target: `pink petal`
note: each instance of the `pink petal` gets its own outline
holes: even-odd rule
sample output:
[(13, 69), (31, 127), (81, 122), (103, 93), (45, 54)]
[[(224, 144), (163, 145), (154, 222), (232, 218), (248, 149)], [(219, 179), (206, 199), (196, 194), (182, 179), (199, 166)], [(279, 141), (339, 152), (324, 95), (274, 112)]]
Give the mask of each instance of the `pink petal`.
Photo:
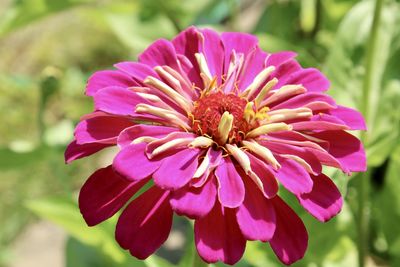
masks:
[(92, 96), (99, 90), (108, 87), (112, 86), (121, 87), (125, 88), (139, 85), (133, 80), (128, 76), (122, 72), (113, 70), (108, 70), (104, 71), (99, 71), (94, 73), (88, 80), (88, 81), (85, 93), (87, 95)]
[(167, 40), (163, 39), (159, 39), (150, 45), (143, 53), (139, 55), (139, 62), (143, 63), (152, 67), (161, 66), (166, 65), (171, 67), (174, 69), (178, 70), (179, 68), (177, 64), (177, 58), (174, 46)]
[(208, 156), (210, 161), (207, 169), (204, 174), (200, 177), (199, 178), (195, 178), (191, 181), (191, 185), (195, 187), (202, 187), (206, 181), (210, 178), (211, 180), (210, 176), (214, 177), (213, 171), (220, 163), (222, 159), (222, 154), (221, 150), (214, 150), (213, 148), (209, 148), (207, 152), (207, 156)]
[(269, 54), (266, 60), (266, 67), (271, 66), (276, 66), (276, 67), (292, 59), (298, 55), (294, 52), (290, 51), (282, 51), (280, 52)]
[(308, 92), (321, 92), (325, 91), (330, 88), (330, 83), (328, 79), (318, 70), (313, 68), (308, 68), (306, 69), (301, 69), (293, 73), (289, 76), (286, 76), (284, 80), (281, 81), (277, 84), (281, 84), (281, 82), (285, 84), (301, 84), (306, 88)]
[(225, 65), (224, 73), (227, 73), (229, 67), (229, 63), (232, 51), (235, 50), (236, 53), (243, 53), (245, 57), (258, 46), (258, 39), (253, 35), (245, 33), (229, 32), (225, 32), (221, 34), (221, 38), (225, 49)]
[(351, 171), (361, 172), (366, 170), (366, 157), (364, 149), (362, 144), (357, 138), (350, 134), (344, 131), (326, 131), (322, 132), (313, 134), (314, 137), (324, 140), (329, 141), (330, 145), (328, 152), (340, 162), (342, 166), (346, 168)]
[(343, 121), (348, 126), (353, 130), (367, 130), (367, 127), (363, 117), (361, 113), (353, 109), (341, 106), (337, 106), (337, 108), (335, 109), (330, 110), (329, 113), (337, 117)]
[(107, 147), (111, 146), (111, 144), (103, 144), (95, 143), (81, 144), (83, 145), (77, 144), (76, 140), (73, 140), (67, 147), (64, 155), (66, 164), (67, 163), (69, 163), (77, 159), (79, 159), (93, 154)]
[(302, 194), (297, 197), (301, 205), (312, 215), (319, 220), (323, 222), (329, 221), (333, 217), (340, 212), (343, 204), (343, 200), (339, 190), (330, 178), (323, 174), (316, 176), (310, 176), (313, 180), (313, 188), (310, 193)]
[(265, 198), (253, 182), (245, 178), (246, 191), (245, 198), (242, 204), (238, 209), (236, 215), (237, 220), (242, 233), (244, 237), (248, 240), (259, 240), (264, 242), (269, 241), (272, 237), (274, 233), (275, 229), (275, 211), (271, 201)]
[(291, 59), (286, 61), (280, 65), (276, 67), (276, 70), (270, 75), (270, 79), (274, 78), (278, 78), (278, 82), (275, 88), (278, 88), (286, 84), (286, 80), (294, 73), (297, 71), (302, 69), (300, 65), (296, 60)]
[(242, 235), (235, 218), (234, 210), (222, 208), (217, 201), (216, 204), (208, 215), (195, 221), (194, 231), (196, 247), (199, 254), (204, 261), (208, 263), (213, 263), (219, 261), (223, 261), (224, 263), (232, 265), (241, 259), (245, 249), (246, 241)]
[(181, 61), (182, 67), (186, 73), (189, 78), (196, 86), (201, 87), (203, 83), (199, 75), (200, 71), (195, 57), (195, 53), (198, 53), (200, 50), (199, 46), (200, 42), (200, 32), (194, 27), (189, 27), (176, 36), (172, 41), (172, 43), (175, 48), (177, 54), (181, 54), (177, 58)]
[[(155, 149), (156, 149), (160, 146), (168, 142), (183, 138), (186, 139), (193, 139), (193, 140), (198, 136), (192, 133), (179, 131), (174, 131), (162, 138), (151, 142), (148, 145), (146, 149), (146, 153), (148, 156), (152, 156), (151, 155)], [(160, 154), (161, 156), (166, 154), (171, 153), (172, 150), (182, 149), (182, 145), (180, 146), (178, 145)], [(183, 144), (183, 148), (187, 148), (187, 144)]]
[(280, 157), (276, 157), (281, 165), (281, 168), (274, 173), (279, 181), (286, 189), (294, 194), (308, 193), (312, 190), (313, 182), (309, 175), (302, 166), (293, 160), (289, 159), (285, 159)]
[(145, 259), (154, 253), (167, 239), (172, 226), (173, 212), (169, 204), (169, 193), (154, 186), (148, 190), (130, 203), (122, 213), (117, 223), (115, 236), (117, 241), (122, 248), (129, 250), (132, 255), (139, 259)]
[(328, 122), (320, 120), (321, 121), (304, 121), (292, 123), (290, 124), (293, 128), (293, 130), (298, 131), (313, 131), (317, 130), (322, 131), (347, 130), (348, 128), (346, 125)]
[(223, 54), (224, 48), (222, 42), (218, 33), (211, 29), (202, 29), (200, 31), (202, 35), (199, 48), (200, 52), (203, 52), (207, 62), (208, 67), (212, 75), (217, 77), (218, 84), (221, 84), (221, 79), (224, 67), (224, 52)]
[(86, 222), (89, 226), (93, 226), (109, 218), (122, 208), (126, 203), (147, 181), (147, 180), (132, 183), (127, 181), (114, 172), (112, 166), (110, 166), (98, 170), (90, 176), (80, 190), (79, 199), (79, 208)]
[(219, 185), (218, 190), (218, 195), (219, 201), (222, 205), (226, 207), (233, 208), (240, 206), (244, 199), (245, 193), (245, 189), (244, 184), (241, 177), (238, 172), (235, 168), (235, 166), (229, 157), (227, 157), (222, 159), (220, 165), (216, 168), (215, 173)]
[(186, 216), (193, 219), (203, 217), (210, 212), (213, 207), (215, 203), (216, 197), (216, 184), (214, 179), (208, 179), (206, 183), (201, 187), (199, 188), (188, 186), (185, 187), (172, 192), (171, 196), (170, 203), (173, 209), (177, 214)]
[(299, 157), (309, 164), (312, 170), (315, 174), (321, 173), (322, 169), (322, 165), (321, 165), (320, 161), (315, 155), (304, 148), (288, 144), (275, 142), (271, 141), (265, 141), (261, 143), (269, 148), (272, 152), (279, 154), (292, 155)]
[(115, 144), (117, 138), (121, 131), (133, 125), (132, 121), (128, 119), (123, 117), (105, 116), (97, 116), (82, 121), (76, 126), (74, 134), (78, 144), (91, 143), (97, 142), (98, 143), (104, 143)]
[(113, 164), (114, 169), (120, 174), (124, 177), (128, 179), (133, 181), (137, 181), (148, 177), (156, 171), (160, 167), (161, 163), (160, 159), (149, 160), (145, 153), (146, 143), (140, 143), (136, 144), (130, 145), (124, 148), (118, 153), (114, 159)]
[[(266, 53), (257, 47), (248, 54), (244, 61), (244, 65), (242, 70), (238, 78), (239, 83), (238, 87), (240, 91), (244, 90), (253, 82), (255, 77), (265, 68), (265, 61), (267, 57), (267, 53)], [(264, 84), (262, 84), (259, 90), (253, 95), (256, 96), (261, 89)]]
[(308, 93), (308, 92), (303, 94), (297, 95), (289, 99), (282, 102), (275, 106), (271, 107), (271, 111), (272, 110), (287, 108), (292, 108), (290, 109), (298, 108), (306, 106), (311, 103), (316, 102), (324, 102), (333, 107), (336, 107), (335, 101), (329, 96), (325, 94), (321, 93), (312, 92)]
[(108, 87), (98, 91), (94, 96), (95, 109), (112, 114), (119, 115), (127, 116), (135, 114), (136, 105), (140, 103), (148, 103), (148, 101), (144, 99), (135, 93), (129, 90), (119, 87)]
[(163, 138), (170, 133), (174, 132), (175, 131), (179, 131), (179, 129), (171, 127), (163, 126), (152, 125), (138, 124), (140, 125), (135, 125), (131, 127), (127, 128), (120, 133), (118, 137), (118, 145), (122, 148), (123, 148), (131, 144), (132, 141), (140, 137), (147, 136), (157, 138)]
[(307, 231), (302, 221), (296, 214), (279, 196), (272, 199), (276, 214), (276, 229), (273, 237), (270, 241), (270, 245), (276, 255), (284, 264), (289, 265), (303, 258), (308, 244), (308, 236)]
[(153, 175), (154, 182), (161, 188), (175, 190), (180, 188), (184, 186), (192, 179), (195, 172), (198, 166), (198, 160), (201, 150), (192, 148), (187, 148), (189, 149), (184, 149), (176, 153), (165, 158), (162, 163), (160, 167)]
[(266, 163), (255, 156), (249, 153), (246, 153), (247, 155), (250, 159), (251, 164), (251, 168), (254, 173), (256, 173), (263, 185), (264, 191), (261, 193), (263, 193), (265, 197), (270, 198), (274, 197), (277, 193), (279, 188), (278, 184), (274, 176), (273, 171), (272, 173), (266, 164)]
[(148, 76), (152, 76), (158, 78), (158, 74), (150, 67), (147, 65), (141, 63), (135, 62), (131, 62), (127, 61), (125, 62), (121, 62), (114, 65), (114, 67), (115, 67), (126, 74), (132, 77), (136, 82), (142, 86), (144, 85), (143, 82)]

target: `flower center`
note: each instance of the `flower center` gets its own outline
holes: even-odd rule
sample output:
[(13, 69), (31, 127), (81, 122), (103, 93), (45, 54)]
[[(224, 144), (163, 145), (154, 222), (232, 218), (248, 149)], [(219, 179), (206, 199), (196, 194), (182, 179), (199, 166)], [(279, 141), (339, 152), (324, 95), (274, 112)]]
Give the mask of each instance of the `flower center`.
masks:
[(192, 127), (193, 131), (200, 135), (204, 135), (208, 136), (221, 145), (225, 143), (225, 138), (221, 137), (220, 125), (221, 119), (224, 119), (222, 115), (229, 113), (233, 120), (231, 129), (228, 134), (226, 142), (229, 143), (234, 143), (242, 141), (244, 138), (246, 133), (253, 128), (246, 120), (244, 114), (247, 101), (233, 94), (225, 94), (219, 91), (214, 93), (209, 94), (202, 97), (194, 103), (194, 109), (192, 113), (193, 118)]

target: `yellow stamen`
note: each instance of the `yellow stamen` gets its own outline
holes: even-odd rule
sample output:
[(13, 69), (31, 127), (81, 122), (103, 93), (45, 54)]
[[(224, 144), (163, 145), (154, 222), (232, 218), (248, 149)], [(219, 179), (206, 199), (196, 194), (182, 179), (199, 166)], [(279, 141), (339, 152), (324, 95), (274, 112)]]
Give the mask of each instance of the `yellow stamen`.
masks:
[(189, 145), (189, 147), (193, 147), (192, 148), (196, 147), (200, 147), (204, 148), (208, 147), (212, 145), (214, 141), (211, 139), (204, 136), (198, 136), (200, 137), (196, 137)]
[(223, 145), (227, 141), (228, 137), (233, 125), (234, 116), (227, 111), (225, 111), (221, 117), (221, 119), (218, 126), (218, 131), (220, 138), (219, 142), (220, 141)]
[(270, 123), (261, 126), (255, 129), (254, 129), (248, 133), (247, 132), (246, 138), (252, 138), (269, 133), (274, 132), (290, 130), (293, 128), (291, 126), (285, 123)]
[(261, 102), (263, 101), (267, 94), (270, 90), (273, 87), (278, 83), (278, 79), (276, 78), (274, 78), (268, 82), (262, 89), (258, 95), (256, 97), (254, 101), (255, 105), (257, 108), (260, 107)]

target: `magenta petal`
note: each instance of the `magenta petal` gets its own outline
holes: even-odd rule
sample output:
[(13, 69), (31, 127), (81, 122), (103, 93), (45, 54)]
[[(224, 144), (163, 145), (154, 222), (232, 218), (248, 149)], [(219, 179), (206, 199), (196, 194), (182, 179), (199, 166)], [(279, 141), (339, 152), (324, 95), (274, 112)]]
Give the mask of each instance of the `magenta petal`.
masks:
[(343, 121), (350, 129), (355, 130), (367, 130), (367, 127), (363, 117), (361, 113), (353, 109), (341, 106), (337, 106), (337, 108), (329, 111), (330, 114), (337, 117)]
[(74, 140), (68, 145), (64, 154), (65, 162), (69, 163), (77, 159), (79, 159), (93, 154), (103, 149), (112, 145), (113, 144), (103, 144), (95, 143), (81, 144), (77, 144), (76, 140)]
[(234, 210), (226, 208), (222, 208), (217, 201), (216, 204), (210, 213), (204, 217), (195, 221), (194, 231), (196, 247), (199, 254), (204, 261), (208, 263), (213, 263), (218, 261), (222, 261), (227, 264), (233, 265), (240, 260), (245, 250), (246, 242), (239, 228), (235, 217)]
[(130, 180), (135, 181), (143, 179), (148, 177), (152, 174), (158, 169), (161, 164), (161, 160), (149, 160), (145, 153), (146, 143), (138, 143), (126, 147), (119, 152), (114, 159), (113, 164), (114, 169), (120, 174), (126, 178)]
[(266, 66), (276, 66), (276, 67), (292, 59), (298, 55), (294, 52), (290, 51), (282, 51), (280, 52), (269, 54), (266, 60)]
[(276, 229), (273, 237), (270, 241), (270, 245), (274, 252), (282, 263), (289, 265), (303, 258), (308, 245), (308, 236), (307, 231), (302, 221), (296, 214), (279, 196), (272, 199), (276, 214)]
[(298, 194), (307, 193), (311, 191), (313, 186), (313, 182), (309, 175), (300, 164), (290, 159), (286, 159), (279, 157), (279, 163), (281, 164), (281, 168), (275, 173), (278, 180), (286, 189), (294, 194)]
[(313, 180), (313, 189), (311, 192), (297, 196), (300, 203), (308, 212), (320, 221), (325, 222), (329, 220), (333, 217), (340, 212), (343, 204), (343, 200), (339, 190), (330, 178), (323, 174), (316, 176), (310, 176)]
[(253, 155), (249, 153), (246, 153), (249, 158), (250, 158), (252, 171), (259, 177), (263, 185), (264, 191), (263, 193), (265, 197), (270, 198), (274, 197), (277, 193), (279, 188), (279, 186), (275, 178), (273, 173), (264, 162)]
[(228, 157), (222, 159), (220, 164), (215, 171), (215, 175), (217, 179), (219, 185), (218, 190), (218, 195), (219, 201), (222, 205), (226, 207), (233, 208), (240, 206), (244, 199), (245, 193), (245, 188), (243, 183), (242, 178), (239, 174), (230, 158)]
[(321, 92), (325, 91), (330, 88), (330, 83), (328, 79), (318, 70), (313, 68), (308, 68), (306, 69), (302, 69), (292, 74), (285, 79), (285, 84), (301, 84), (306, 88), (308, 92)]
[(148, 65), (152, 67), (161, 66), (166, 65), (171, 67), (176, 70), (180, 69), (177, 64), (177, 58), (174, 46), (172, 45), (170, 41), (163, 39), (159, 39), (153, 43), (138, 57), (140, 62)]
[(165, 158), (162, 163), (160, 167), (153, 175), (154, 182), (160, 187), (166, 189), (170, 189), (175, 190), (180, 188), (184, 186), (192, 179), (195, 172), (198, 166), (198, 158), (201, 150), (192, 148), (187, 148), (189, 149), (184, 149), (176, 153)]
[(169, 204), (169, 193), (154, 186), (148, 190), (130, 203), (122, 213), (118, 221), (115, 234), (117, 242), (119, 243), (122, 248), (129, 250), (132, 255), (139, 259), (145, 259), (154, 253), (167, 239), (172, 225), (173, 212)]
[(311, 103), (316, 102), (323, 102), (330, 106), (335, 107), (336, 107), (336, 104), (334, 100), (328, 95), (321, 93), (312, 92), (308, 93), (297, 95), (287, 100), (282, 102), (277, 105), (272, 107), (271, 110), (281, 109), (286, 108), (292, 108), (290, 109), (298, 108), (306, 106)]
[(122, 72), (114, 70), (109, 70), (111, 71), (105, 70), (107, 71), (99, 71), (94, 73), (89, 79), (87, 85), (85, 95), (93, 96), (97, 91), (106, 87), (114, 86), (119, 87), (127, 88), (128, 87), (140, 85), (133, 80), (128, 76)]
[(272, 237), (275, 231), (275, 211), (271, 201), (265, 198), (263, 195), (253, 182), (245, 180), (246, 188), (246, 192), (245, 198), (241, 206), (237, 210), (236, 216), (240, 229), (244, 236), (248, 240), (259, 240), (264, 242), (269, 241)]
[(200, 49), (202, 53), (203, 52), (207, 62), (207, 64), (212, 75), (217, 77), (219, 84), (221, 84), (221, 80), (224, 64), (224, 52), (223, 54), (224, 48), (222, 42), (218, 33), (213, 30), (209, 29), (200, 30), (203, 37), (201, 41)]
[(114, 65), (116, 68), (128, 75), (132, 77), (138, 84), (143, 85), (143, 81), (149, 76), (152, 76), (158, 78), (158, 74), (150, 67), (144, 64), (136, 62), (132, 62), (126, 61), (128, 62), (121, 62)]
[(131, 144), (132, 141), (140, 137), (147, 136), (157, 138), (162, 138), (171, 133), (175, 131), (179, 131), (179, 129), (171, 127), (164, 126), (150, 125), (140, 124), (127, 128), (121, 132), (118, 138), (117, 142), (120, 147), (123, 148)]
[(135, 93), (129, 90), (119, 87), (108, 87), (98, 91), (94, 96), (95, 109), (112, 114), (119, 115), (134, 115), (137, 104), (142, 103), (149, 103), (147, 101)]
[(203, 217), (210, 212), (213, 207), (215, 203), (216, 197), (216, 184), (214, 179), (208, 179), (206, 183), (201, 187), (199, 188), (187, 186), (172, 192), (171, 195), (170, 203), (173, 209), (177, 214), (186, 216), (193, 219)]
[(90, 176), (81, 189), (79, 196), (79, 208), (86, 222), (89, 226), (93, 226), (109, 218), (122, 208), (122, 207), (148, 180), (144, 180), (133, 183), (127, 181), (114, 172), (112, 166), (110, 166), (98, 170)]
[(78, 144), (91, 143), (95, 142), (102, 143), (106, 143), (115, 144), (117, 138), (121, 131), (133, 125), (132, 121), (128, 119), (123, 117), (103, 116), (96, 116), (91, 118), (81, 121), (77, 126), (74, 134)]
[(330, 146), (328, 152), (339, 161), (344, 168), (350, 171), (366, 171), (366, 157), (364, 149), (362, 143), (354, 136), (344, 131), (325, 131), (318, 133), (312, 135), (318, 138), (330, 142)]

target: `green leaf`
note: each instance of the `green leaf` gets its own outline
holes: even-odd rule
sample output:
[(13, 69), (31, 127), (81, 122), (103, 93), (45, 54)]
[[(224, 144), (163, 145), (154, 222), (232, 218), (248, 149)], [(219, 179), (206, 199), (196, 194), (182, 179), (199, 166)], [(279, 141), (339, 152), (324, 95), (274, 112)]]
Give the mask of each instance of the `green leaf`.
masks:
[(80, 213), (76, 202), (69, 197), (51, 197), (27, 202), (26, 206), (38, 216), (42, 218), (50, 221), (60, 226), (68, 232), (73, 237), (85, 244), (97, 247), (99, 247), (102, 251), (105, 254), (116, 262), (121, 263), (125, 261), (127, 256), (114, 240), (113, 228), (114, 226), (109, 220), (95, 227), (89, 228), (84, 221)]
[[(368, 141), (366, 145), (369, 165), (374, 166), (380, 165), (389, 155), (397, 140), (399, 128), (399, 105), (397, 104), (400, 99), (399, 87), (400, 77), (399, 72), (394, 73), (389, 63), (399, 68), (399, 61), (394, 62), (393, 55), (398, 53), (399, 46), (392, 41), (398, 40), (399, 31), (396, 25), (400, 18), (399, 14), (400, 4), (389, 1), (384, 7), (378, 34), (379, 43), (374, 59), (372, 83), (368, 110), (370, 114), (368, 124)], [(374, 1), (362, 1), (354, 6), (345, 17), (341, 23), (327, 60), (325, 72), (331, 81), (332, 87), (329, 93), (333, 95), (339, 104), (356, 108), (361, 107), (362, 82), (365, 71), (365, 55), (372, 19), (372, 14), (374, 6)]]

